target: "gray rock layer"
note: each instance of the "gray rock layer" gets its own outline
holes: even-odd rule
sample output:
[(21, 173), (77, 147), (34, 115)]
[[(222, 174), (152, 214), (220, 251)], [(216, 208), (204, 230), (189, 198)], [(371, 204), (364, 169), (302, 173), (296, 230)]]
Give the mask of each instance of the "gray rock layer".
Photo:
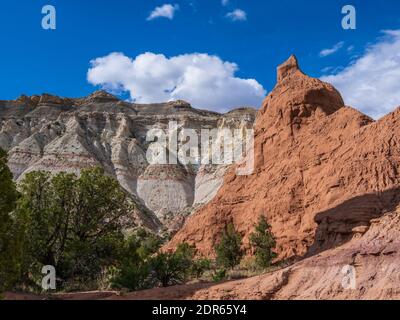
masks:
[(62, 98), (46, 94), (31, 97), (23, 96), (13, 101), (0, 101), (0, 147), (9, 152), (9, 166), (18, 182), (27, 172), (42, 170), (56, 173), (61, 171), (79, 173), (82, 168), (100, 166), (117, 179), (120, 183), (140, 204), (136, 217), (136, 221), (157, 230), (179, 229), (185, 217), (198, 207), (210, 201), (215, 195), (222, 184), (227, 165), (149, 165), (146, 155), (149, 144), (146, 140), (146, 134), (151, 129), (157, 128), (167, 130), (170, 121), (175, 121), (179, 128), (188, 128), (197, 130), (224, 128), (235, 129), (252, 128), (256, 113), (255, 109), (243, 108), (223, 114), (194, 109), (185, 101), (178, 101), (159, 104), (141, 105), (124, 102), (103, 91), (98, 91), (85, 98), (75, 99)]

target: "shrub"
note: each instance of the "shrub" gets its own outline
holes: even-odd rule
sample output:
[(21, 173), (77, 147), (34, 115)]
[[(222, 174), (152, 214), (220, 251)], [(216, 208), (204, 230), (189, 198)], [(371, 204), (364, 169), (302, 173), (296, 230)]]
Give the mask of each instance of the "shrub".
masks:
[(256, 273), (261, 271), (265, 268), (261, 268), (257, 262), (255, 256), (245, 256), (241, 261), (238, 269), (245, 270), (250, 273)]
[(213, 282), (219, 282), (227, 278), (227, 273), (226, 269), (217, 269), (217, 271), (216, 269), (212, 275), (212, 278)]
[(164, 287), (172, 285), (180, 284), (186, 281), (190, 274), (190, 270), (192, 265), (193, 253), (193, 248), (186, 244), (182, 244), (178, 246), (175, 252), (160, 253), (150, 259), (150, 266), (153, 278), (155, 280), (155, 284), (159, 284)]
[(161, 246), (163, 242), (161, 238), (158, 236), (142, 228), (141, 228), (137, 230), (135, 235), (138, 242), (139, 241), (140, 242), (140, 246), (138, 248), (138, 253), (142, 259), (146, 259), (158, 251)]
[(212, 266), (212, 261), (208, 259), (197, 259), (192, 262), (192, 264), (190, 272), (193, 277), (197, 279), (198, 279), (207, 271), (211, 270)]
[(255, 226), (255, 231), (250, 236), (250, 242), (255, 252), (256, 263), (262, 268), (266, 268), (270, 266), (272, 262), (276, 257), (275, 251), (273, 251), (276, 246), (276, 242), (273, 236), (271, 230), (271, 226), (267, 222), (265, 216), (260, 216), (258, 222)]
[(234, 267), (239, 264), (243, 255), (243, 251), (241, 249), (242, 236), (235, 230), (234, 226), (231, 222), (227, 227), (221, 238), (220, 242), (218, 244), (215, 248), (216, 253), (217, 257), (216, 258), (217, 264), (225, 268), (229, 269)]
[(113, 276), (111, 281), (114, 288), (122, 289), (123, 288), (134, 291), (149, 288), (152, 283), (151, 279), (149, 278), (151, 269), (148, 259), (159, 249), (161, 242), (158, 237), (142, 229), (140, 229), (126, 240), (122, 249), (116, 266), (113, 270)]

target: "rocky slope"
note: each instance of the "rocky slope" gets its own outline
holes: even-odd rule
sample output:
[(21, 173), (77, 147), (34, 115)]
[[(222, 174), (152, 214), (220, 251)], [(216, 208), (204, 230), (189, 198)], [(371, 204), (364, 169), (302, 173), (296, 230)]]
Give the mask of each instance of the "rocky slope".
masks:
[(112, 294), (106, 299), (184, 299), (207, 300), (331, 300), (343, 299), (348, 300), (400, 299), (400, 240), (400, 208), (398, 204), (399, 196), (392, 198), (391, 204), (396, 207), (390, 212), (382, 213), (381, 217), (369, 221), (369, 230), (359, 228), (352, 239), (343, 245), (312, 256), (281, 270), (251, 278), (217, 284), (201, 283), (162, 289), (156, 289), (117, 296)]
[[(343, 245), (312, 256), (283, 269), (256, 277), (217, 284), (213, 283), (196, 283), (166, 288), (159, 288), (123, 294), (116, 292), (97, 292), (62, 294), (49, 297), (53, 299), (80, 300), (92, 299), (97, 300), (105, 299), (120, 300), (183, 300), (187, 299), (206, 300), (331, 300), (343, 299), (350, 300), (400, 299), (400, 240), (400, 208), (398, 205), (393, 211), (384, 213), (381, 217), (371, 220), (368, 230), (360, 228), (352, 240)], [(6, 298), (10, 300), (18, 300), (43, 299), (44, 297), (22, 294), (6, 293)], [(398, 197), (393, 199), (392, 205), (398, 204)]]
[[(159, 288), (125, 294), (114, 292), (100, 292), (61, 294), (51, 298), (71, 300), (101, 299), (124, 300), (183, 300), (187, 299), (204, 300), (334, 300), (342, 299), (353, 300), (400, 299), (400, 240), (400, 208), (398, 205), (393, 211), (384, 213), (381, 217), (371, 220), (369, 229), (360, 229), (348, 243), (312, 256), (281, 270), (251, 278), (217, 284), (211, 283), (198, 283), (166, 288)], [(10, 300), (18, 300), (43, 299), (43, 297), (11, 293), (7, 293), (6, 298)], [(393, 198), (393, 205), (398, 204), (398, 198)], [(352, 269), (351, 273), (347, 272)]]
[(124, 102), (103, 91), (99, 91), (85, 98), (77, 99), (62, 98), (46, 94), (31, 97), (23, 96), (14, 101), (0, 101), (0, 147), (9, 151), (9, 165), (16, 180), (20, 180), (28, 172), (38, 170), (46, 170), (54, 173), (66, 171), (79, 173), (80, 169), (93, 166), (102, 166), (108, 174), (115, 176), (123, 187), (140, 203), (138, 223), (143, 222), (154, 230), (171, 229), (178, 229), (186, 216), (196, 207), (200, 206), (213, 198), (221, 184), (227, 166), (219, 165), (214, 166), (152, 165), (148, 163), (146, 154), (149, 144), (146, 140), (147, 131), (155, 128), (167, 130), (170, 121), (176, 121), (178, 128), (188, 128), (197, 130), (206, 129), (228, 128), (233, 129), (252, 128), (256, 112), (250, 108), (238, 109), (223, 115), (195, 109), (183, 100), (161, 104), (141, 105)]
[(287, 300), (338, 300), (373, 300), (400, 299), (400, 267), (398, 263), (400, 256), (400, 211), (398, 207), (394, 212), (387, 213), (382, 217), (370, 221), (370, 227), (364, 235), (360, 233), (349, 242), (340, 247), (328, 250), (322, 253), (306, 259), (282, 270), (253, 278), (230, 282), (210, 287), (206, 289), (199, 289), (185, 296), (185, 299), (222, 299)]
[(309, 77), (302, 73), (295, 57), (291, 58), (278, 68), (278, 84), (265, 100), (256, 120), (255, 155), (255, 173), (249, 176), (236, 176), (233, 167), (225, 176), (223, 185), (214, 199), (192, 215), (166, 248), (172, 248), (182, 241), (194, 244), (202, 255), (212, 255), (213, 247), (227, 223), (232, 222), (244, 237), (246, 247), (250, 233), (260, 214), (266, 216), (277, 239), (279, 258), (296, 260), (343, 244), (369, 229), (372, 220), (394, 210), (399, 193), (400, 177), (398, 170), (400, 166), (400, 109), (376, 122), (354, 109), (345, 106), (340, 95), (331, 85)]

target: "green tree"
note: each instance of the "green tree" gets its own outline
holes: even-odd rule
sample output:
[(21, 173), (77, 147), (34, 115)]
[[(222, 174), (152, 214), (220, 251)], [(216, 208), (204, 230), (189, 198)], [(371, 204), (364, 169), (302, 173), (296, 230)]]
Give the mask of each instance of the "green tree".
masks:
[(276, 242), (273, 235), (271, 231), (271, 227), (268, 223), (265, 217), (261, 215), (258, 222), (255, 226), (255, 231), (250, 236), (250, 243), (253, 248), (255, 253), (256, 261), (257, 265), (262, 268), (266, 268), (270, 266), (272, 262), (276, 257), (276, 253), (273, 251), (276, 246)]
[(20, 189), (22, 195), (18, 203), (18, 221), (25, 231), (25, 268), (30, 273), (34, 267), (39, 273), (39, 266), (36, 266), (37, 263), (44, 265), (53, 265), (61, 272), (60, 267), (64, 258), (65, 251), (70, 229), (70, 220), (74, 207), (75, 192), (74, 188), (77, 178), (75, 175), (62, 173), (52, 178), (49, 172), (31, 172), (26, 175), (20, 185)]
[(115, 179), (104, 174), (104, 170), (100, 168), (89, 169), (83, 170), (75, 185), (76, 191), (76, 198), (74, 204), (74, 209), (71, 214), (69, 240), (67, 251), (66, 269), (69, 271), (68, 277), (81, 277), (82, 280), (93, 279), (101, 272), (104, 267), (114, 263), (118, 249), (122, 244), (124, 239), (123, 229), (132, 226), (131, 223), (130, 215), (134, 207), (127, 194)]
[(18, 229), (17, 229), (12, 215), (11, 214), (15, 208), (18, 195), (15, 185), (12, 179), (12, 174), (7, 165), (7, 153), (0, 148), (0, 292), (9, 288), (10, 288), (19, 277), (20, 269), (21, 246), (20, 242)]
[(232, 268), (239, 264), (243, 255), (243, 251), (241, 249), (242, 238), (240, 234), (236, 231), (234, 226), (231, 222), (226, 228), (223, 234), (219, 243), (215, 246), (216, 258), (217, 264), (225, 268)]
[(24, 263), (26, 275), (39, 274), (41, 265), (52, 265), (56, 267), (58, 277), (65, 281), (73, 279), (79, 282), (95, 279), (104, 268), (114, 263), (119, 249), (124, 239), (123, 231), (127, 224), (133, 206), (127, 195), (121, 188), (116, 180), (105, 175), (101, 167), (82, 170), (80, 178), (73, 174), (61, 173), (53, 177), (49, 173), (41, 172), (28, 173), (20, 184), (22, 196), (18, 202), (17, 214), (19, 223), (24, 228), (25, 258)]

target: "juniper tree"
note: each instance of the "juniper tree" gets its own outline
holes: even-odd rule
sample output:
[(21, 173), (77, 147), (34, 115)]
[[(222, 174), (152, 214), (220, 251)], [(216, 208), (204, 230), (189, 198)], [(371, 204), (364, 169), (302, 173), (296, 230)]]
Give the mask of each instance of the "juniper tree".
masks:
[(242, 237), (235, 229), (234, 225), (231, 223), (227, 225), (227, 226), (223, 234), (219, 243), (215, 246), (216, 258), (217, 264), (225, 268), (232, 268), (239, 264), (243, 255), (243, 252), (241, 248), (242, 241)]
[(250, 236), (250, 242), (255, 252), (256, 262), (260, 267), (265, 268), (269, 267), (276, 256), (275, 252), (273, 251), (276, 246), (276, 242), (273, 235), (271, 231), (271, 227), (268, 223), (265, 217), (262, 214), (259, 218), (258, 223), (254, 226), (255, 230)]
[(18, 195), (15, 185), (13, 181), (13, 177), (7, 165), (7, 153), (0, 148), (0, 292), (9, 288), (18, 278), (19, 274), (21, 249), (19, 236), (12, 213), (15, 208)]
[(21, 196), (18, 202), (17, 211), (18, 222), (24, 229), (24, 249), (25, 253), (24, 266), (25, 274), (29, 276), (40, 273), (41, 265), (52, 265), (56, 268), (58, 278), (62, 279), (64, 283), (69, 280), (81, 283), (96, 279), (104, 268), (114, 263), (119, 249), (123, 244), (124, 238), (123, 230), (127, 225), (133, 206), (127, 194), (120, 186), (116, 180), (104, 174), (104, 170), (100, 168), (83, 169), (79, 177), (74, 174), (60, 173), (54, 176), (45, 172), (34, 172), (28, 173), (20, 184)]

